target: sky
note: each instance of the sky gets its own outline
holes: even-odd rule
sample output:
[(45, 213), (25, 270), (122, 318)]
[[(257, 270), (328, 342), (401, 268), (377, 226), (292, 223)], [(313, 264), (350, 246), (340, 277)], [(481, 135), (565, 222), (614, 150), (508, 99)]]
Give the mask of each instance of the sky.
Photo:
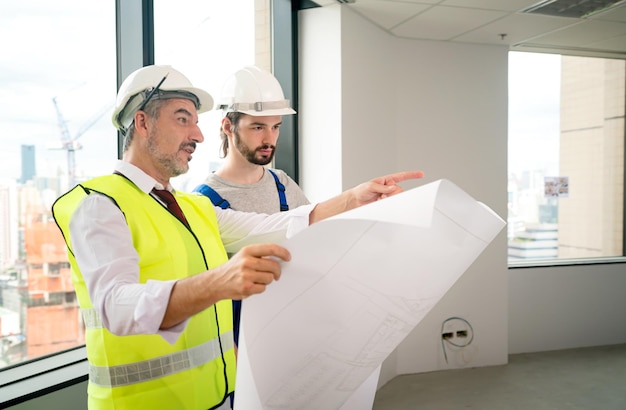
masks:
[[(0, 9), (0, 35), (3, 39), (0, 56), (0, 104), (3, 108), (0, 112), (0, 131), (2, 135), (0, 142), (0, 176), (21, 177), (21, 144), (36, 145), (37, 172), (41, 175), (54, 175), (60, 165), (66, 170), (67, 155), (64, 150), (52, 150), (48, 148), (60, 145), (62, 137), (52, 99), (56, 98), (71, 137), (76, 136), (86, 123), (93, 121), (94, 116), (113, 104), (115, 96), (115, 75), (114, 44), (109, 44), (108, 38), (114, 38), (114, 27), (108, 27), (104, 22), (113, 17), (114, 13), (112, 2), (98, 2), (96, 14), (85, 9), (87, 2), (72, 0), (53, 2), (27, 0), (23, 2), (4, 2)], [(100, 161), (94, 159), (107, 155), (115, 155), (114, 145), (115, 133), (111, 126), (110, 113), (101, 116), (78, 140), (85, 148), (76, 152), (77, 162), (83, 163), (83, 159), (89, 158), (91, 162), (85, 169), (98, 166)]]
[[(0, 8), (0, 35), (3, 40), (0, 47), (0, 170), (0, 177), (21, 178), (21, 145), (36, 145), (36, 174), (54, 176), (61, 172), (67, 174), (67, 151), (51, 149), (60, 147), (63, 137), (53, 102), (55, 97), (71, 138), (82, 144), (82, 149), (75, 151), (76, 175), (95, 176), (111, 172), (117, 156), (117, 134), (110, 121), (116, 96), (115, 23), (115, 1), (62, 0), (54, 2), (42, 0), (27, 0), (19, 2), (3, 2)], [(195, 86), (206, 89), (217, 99), (221, 86), (229, 74), (246, 65), (254, 64), (254, 0), (230, 0), (226, 2), (195, 0), (179, 0), (175, 2), (155, 1), (155, 64), (169, 64), (185, 74)], [(210, 158), (218, 159), (220, 114), (214, 111), (199, 116), (206, 142), (198, 147), (187, 179), (208, 173)]]
[(509, 171), (518, 174), (523, 170), (531, 168), (545, 169), (548, 174), (557, 175), (558, 171), (560, 120), (560, 65), (561, 57), (557, 55), (536, 53), (509, 52), (509, 122), (508, 126), (509, 136), (509, 154), (508, 159)]

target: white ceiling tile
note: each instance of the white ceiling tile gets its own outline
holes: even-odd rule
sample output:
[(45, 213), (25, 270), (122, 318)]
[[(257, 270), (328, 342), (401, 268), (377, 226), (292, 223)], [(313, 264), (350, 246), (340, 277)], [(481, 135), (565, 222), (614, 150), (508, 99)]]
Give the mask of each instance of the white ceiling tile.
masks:
[[(579, 19), (554, 17), (538, 15), (513, 14), (473, 30), (455, 38), (456, 41), (493, 44), (515, 44), (536, 36), (545, 34), (572, 24), (576, 23)], [(507, 34), (503, 40), (500, 36), (502, 34)]]
[(446, 40), (453, 38), (470, 30), (488, 23), (506, 15), (504, 12), (452, 7), (436, 6), (392, 29), (392, 33), (401, 37), (408, 37), (425, 39)]
[(586, 47), (591, 44), (607, 40), (626, 33), (626, 23), (602, 22), (595, 20), (585, 20), (574, 25), (540, 36), (528, 41), (529, 43), (536, 44), (547, 45), (558, 44), (571, 47)]
[(591, 48), (600, 50), (615, 51), (621, 51), (622, 53), (626, 53), (626, 35), (614, 37), (603, 41), (588, 44), (586, 48)]
[(452, 6), (456, 6), (472, 8), (508, 11), (520, 11), (535, 4), (540, 0), (446, 0), (441, 3), (441, 5)]
[(361, 14), (379, 26), (387, 30), (405, 21), (411, 17), (431, 7), (430, 5), (410, 3), (387, 2), (376, 0), (359, 0), (349, 7)]
[(622, 5), (621, 7), (617, 7), (609, 10), (603, 13), (599, 13), (589, 17), (591, 19), (595, 19), (611, 21), (626, 22), (626, 5)]

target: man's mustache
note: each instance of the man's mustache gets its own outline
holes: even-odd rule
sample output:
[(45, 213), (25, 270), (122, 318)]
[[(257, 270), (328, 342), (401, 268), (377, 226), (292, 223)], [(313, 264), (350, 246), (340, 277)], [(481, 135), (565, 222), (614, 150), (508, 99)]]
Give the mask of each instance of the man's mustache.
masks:
[(180, 149), (183, 150), (187, 147), (191, 147), (195, 151), (197, 144), (194, 142), (187, 142), (189, 143), (185, 143), (181, 144)]

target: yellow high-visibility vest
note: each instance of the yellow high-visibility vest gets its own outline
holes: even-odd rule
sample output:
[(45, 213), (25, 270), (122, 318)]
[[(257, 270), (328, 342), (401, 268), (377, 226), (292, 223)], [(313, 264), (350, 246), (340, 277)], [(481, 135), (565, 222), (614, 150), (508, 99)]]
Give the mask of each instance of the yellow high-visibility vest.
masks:
[(86, 329), (86, 345), (89, 367), (88, 401), (90, 409), (209, 409), (223, 403), (234, 389), (236, 364), (232, 331), (233, 327), (231, 300), (222, 301), (189, 319), (186, 328), (174, 344), (170, 344), (158, 335), (116, 336), (103, 327), (93, 307), (83, 278), (72, 252), (69, 223), (73, 214), (83, 198), (94, 192), (108, 196), (123, 212), (139, 256), (140, 284), (151, 280), (169, 280), (186, 278), (222, 264), (228, 260), (220, 237), (216, 216), (210, 200), (205, 197), (177, 192), (176, 197), (192, 229), (186, 227), (151, 196), (143, 192), (123, 176), (113, 174), (96, 178), (78, 185), (53, 203), (53, 216), (63, 235), (67, 246), (73, 281)]

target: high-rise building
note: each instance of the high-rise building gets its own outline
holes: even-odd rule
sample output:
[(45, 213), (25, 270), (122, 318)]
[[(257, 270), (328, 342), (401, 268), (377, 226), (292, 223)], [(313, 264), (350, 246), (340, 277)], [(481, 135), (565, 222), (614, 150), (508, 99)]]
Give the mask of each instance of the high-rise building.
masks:
[(21, 177), (20, 182), (25, 183), (30, 180), (33, 180), (36, 174), (35, 157), (35, 145), (21, 145)]
[(68, 349), (84, 342), (84, 333), (77, 302), (71, 277), (71, 273), (63, 237), (55, 224), (48, 215), (44, 214), (40, 221), (28, 223), (25, 227), (25, 237), (27, 280), (27, 294), (24, 298), (27, 304), (25, 329), (27, 348), (27, 357), (36, 357), (52, 353), (59, 350)]
[(0, 181), (0, 274), (4, 269), (13, 265), (18, 257), (18, 224), (17, 203), (16, 180), (3, 177)]
[(571, 194), (567, 200), (560, 200), (558, 204), (559, 258), (603, 257), (623, 255), (624, 159), (625, 80), (626, 64), (624, 60), (601, 59), (562, 56), (560, 159), (560, 174), (569, 177)]

